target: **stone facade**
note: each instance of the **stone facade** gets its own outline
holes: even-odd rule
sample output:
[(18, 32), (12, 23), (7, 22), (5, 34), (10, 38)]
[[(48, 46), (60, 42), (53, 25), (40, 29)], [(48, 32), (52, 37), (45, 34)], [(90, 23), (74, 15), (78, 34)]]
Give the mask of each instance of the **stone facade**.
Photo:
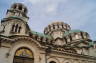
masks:
[(11, 7), (11, 8), (7, 10), (6, 17), (1, 20), (0, 31), (0, 63), (96, 63), (96, 50), (95, 46), (96, 41), (91, 40), (89, 34), (86, 32), (79, 30), (72, 30), (70, 26), (70, 25), (66, 24), (68, 23), (60, 22), (59, 21), (48, 25), (44, 30), (44, 34), (39, 32), (31, 31), (27, 23), (29, 18), (27, 16), (27, 11), (28, 13), (27, 7), (20, 3), (14, 3)]

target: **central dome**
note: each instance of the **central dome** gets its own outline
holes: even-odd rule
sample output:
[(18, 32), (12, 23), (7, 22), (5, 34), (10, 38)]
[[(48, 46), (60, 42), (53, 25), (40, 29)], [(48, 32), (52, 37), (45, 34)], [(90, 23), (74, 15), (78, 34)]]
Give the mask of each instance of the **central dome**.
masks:
[(60, 22), (54, 22), (50, 24), (44, 29), (44, 34), (49, 34), (49, 36), (52, 32), (57, 31), (62, 31), (63, 32), (71, 30), (70, 25), (66, 24), (68, 23)]

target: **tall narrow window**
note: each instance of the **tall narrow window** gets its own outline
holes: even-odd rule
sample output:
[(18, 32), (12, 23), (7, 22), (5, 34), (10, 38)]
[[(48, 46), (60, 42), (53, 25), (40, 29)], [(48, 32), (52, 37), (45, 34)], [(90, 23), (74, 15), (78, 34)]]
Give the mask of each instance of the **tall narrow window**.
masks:
[(15, 4), (11, 6), (12, 9), (16, 9), (17, 5)]
[(27, 9), (25, 8), (24, 7), (24, 12), (27, 13)]
[(17, 32), (18, 28), (18, 23), (15, 28), (15, 32)]
[(64, 38), (66, 43), (67, 43), (67, 38)]
[(70, 41), (72, 41), (72, 37), (70, 35), (69, 38), (70, 36)]
[(55, 29), (55, 25), (53, 25), (53, 29)]
[(51, 30), (51, 26), (49, 24), (49, 32)]
[(34, 57), (32, 51), (28, 50), (30, 49), (25, 48), (21, 48), (17, 50), (14, 57), (13, 63), (34, 63)]
[(84, 38), (82, 31), (81, 33), (80, 31), (82, 38), (83, 40)]
[(19, 27), (18, 33), (20, 33), (21, 29), (21, 27)]
[(15, 26), (14, 24), (12, 27), (12, 30), (10, 31), (14, 32)]
[(22, 10), (22, 5), (20, 5), (19, 8), (19, 10)]

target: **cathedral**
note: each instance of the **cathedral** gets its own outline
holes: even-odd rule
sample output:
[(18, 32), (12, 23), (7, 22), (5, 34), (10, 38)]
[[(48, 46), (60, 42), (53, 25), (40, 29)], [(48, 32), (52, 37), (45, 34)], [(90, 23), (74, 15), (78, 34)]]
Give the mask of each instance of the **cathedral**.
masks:
[(94, 41), (92, 40), (87, 32), (75, 29), (76, 30), (71, 29), (70, 25), (69, 25), (66, 23), (60, 21), (56, 22), (54, 22), (50, 24), (44, 28), (44, 33), (40, 33), (30, 29), (29, 24), (28, 26), (28, 21), (29, 17), (27, 16), (28, 10), (26, 6), (21, 3), (15, 3), (10, 7), (11, 8), (7, 10), (5, 18), (4, 17), (1, 21), (0, 28), (0, 63), (96, 63), (96, 41)]

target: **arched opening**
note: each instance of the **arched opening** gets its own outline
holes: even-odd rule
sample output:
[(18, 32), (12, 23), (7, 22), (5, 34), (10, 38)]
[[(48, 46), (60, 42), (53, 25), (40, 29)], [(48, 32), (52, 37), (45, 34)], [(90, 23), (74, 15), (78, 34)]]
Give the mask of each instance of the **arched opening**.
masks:
[(34, 57), (32, 51), (30, 49), (23, 47), (24, 48), (19, 48), (15, 53), (13, 63), (34, 63)]
[(57, 63), (55, 61), (51, 61), (48, 63)]
[(18, 25), (17, 23), (15, 30), (16, 33), (18, 29)]
[(19, 5), (19, 10), (22, 10), (22, 5)]
[(27, 11), (27, 8), (24, 8), (24, 12), (27, 13), (28, 9)]
[(12, 25), (12, 30), (10, 31), (14, 32), (15, 25)]
[(16, 3), (13, 8), (16, 9), (16, 5), (17, 7)]
[(20, 33), (21, 29), (21, 27), (19, 27), (18, 33)]

